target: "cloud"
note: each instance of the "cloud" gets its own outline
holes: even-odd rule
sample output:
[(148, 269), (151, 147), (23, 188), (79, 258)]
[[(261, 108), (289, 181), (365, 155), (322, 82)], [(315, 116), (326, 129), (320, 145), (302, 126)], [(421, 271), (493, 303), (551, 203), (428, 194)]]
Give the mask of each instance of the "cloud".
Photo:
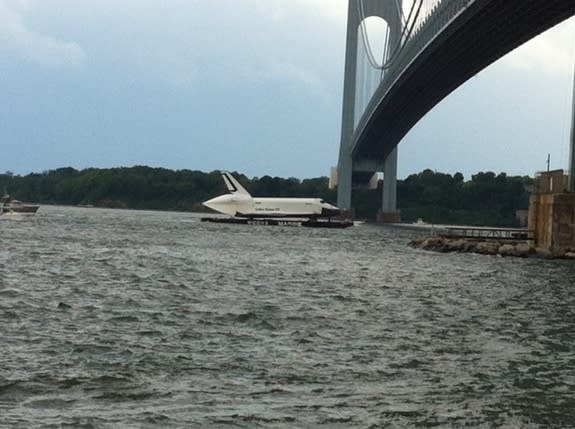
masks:
[(502, 59), (502, 63), (510, 67), (521, 71), (530, 72), (542, 72), (548, 75), (554, 76), (558, 75), (561, 76), (573, 70), (573, 63), (575, 28), (575, 20), (573, 19), (559, 25), (540, 36), (526, 43)]
[(296, 15), (312, 16), (316, 18), (322, 18), (331, 21), (340, 22), (346, 19), (348, 6), (347, 1), (343, 0), (253, 0), (256, 7), (260, 10), (265, 12), (273, 21), (278, 21), (290, 18)]
[(11, 52), (28, 61), (46, 66), (55, 67), (80, 64), (84, 59), (86, 55), (80, 46), (76, 43), (58, 40), (47, 35), (43, 35), (28, 28), (24, 22), (23, 16), (31, 7), (31, 2), (27, 0), (0, 0), (0, 51)]
[(328, 92), (325, 84), (315, 73), (293, 63), (281, 62), (273, 62), (267, 65), (267, 69), (260, 74), (263, 78), (270, 80), (279, 80), (295, 82), (301, 84), (311, 90), (318, 93), (327, 98)]
[(308, 10), (316, 16), (322, 16), (330, 20), (339, 22), (347, 20), (347, 12), (348, 6), (347, 1), (321, 0), (295, 0), (293, 3), (301, 9), (309, 8)]

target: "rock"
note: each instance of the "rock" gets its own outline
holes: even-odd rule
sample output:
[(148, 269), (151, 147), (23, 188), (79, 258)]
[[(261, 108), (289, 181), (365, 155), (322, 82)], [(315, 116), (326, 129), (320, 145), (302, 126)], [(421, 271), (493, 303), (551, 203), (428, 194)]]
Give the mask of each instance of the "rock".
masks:
[(518, 256), (518, 254), (516, 246), (509, 244), (505, 244), (501, 246), (500, 246), (498, 250), (498, 253), (502, 256)]
[(569, 257), (575, 260), (575, 249), (569, 249), (568, 256), (565, 254), (557, 255), (543, 249), (537, 249), (537, 251), (528, 243), (502, 243), (498, 241), (490, 240), (481, 241), (475, 238), (453, 238), (438, 236), (433, 236), (420, 239), (413, 240), (408, 244), (412, 247), (419, 248), (425, 250), (445, 253), (449, 252), (472, 253), (477, 253), (487, 255), (495, 255), (521, 257), (534, 256), (545, 258), (562, 257)]
[(464, 251), (465, 248), (467, 243), (467, 240), (461, 239), (447, 239), (445, 245), (447, 251), (452, 252), (460, 252)]
[(444, 241), (441, 237), (435, 236), (431, 236), (433, 237), (429, 237), (421, 244), (421, 248), (428, 250), (442, 251), (444, 249), (445, 245)]
[(410, 240), (409, 246), (415, 248), (419, 248), (425, 240), (425, 238), (421, 238), (419, 239), (415, 239), (411, 241)]
[(480, 242), (477, 244), (476, 251), (478, 253), (486, 255), (497, 255), (500, 247), (500, 243), (498, 242), (490, 241), (486, 241), (484, 242)]
[(463, 248), (463, 252), (470, 253), (476, 253), (477, 251), (477, 246), (478, 242), (474, 240), (467, 240)]
[(516, 256), (525, 257), (531, 255), (536, 251), (534, 249), (530, 244), (526, 243), (519, 243), (515, 245), (516, 252)]
[(565, 254), (565, 258), (567, 259), (571, 259), (575, 260), (575, 252), (566, 252)]

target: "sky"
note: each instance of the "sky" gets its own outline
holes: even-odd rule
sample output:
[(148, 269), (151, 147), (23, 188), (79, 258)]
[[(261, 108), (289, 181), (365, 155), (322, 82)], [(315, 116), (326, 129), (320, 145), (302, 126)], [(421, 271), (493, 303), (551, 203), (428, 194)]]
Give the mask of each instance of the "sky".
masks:
[[(144, 165), (174, 169), (239, 171), (251, 177), (272, 176), (305, 178), (329, 175), (330, 167), (337, 164), (340, 136), (347, 0), (0, 0), (0, 171), (25, 174), (70, 166), (78, 169)], [(399, 177), (429, 169), (449, 173), (461, 172), (468, 178), (479, 170), (529, 175), (546, 168), (547, 154), (551, 155), (551, 168), (566, 168), (569, 148), (575, 40), (575, 21), (571, 19), (533, 40), (478, 74), (447, 98), (418, 123), (399, 145)]]

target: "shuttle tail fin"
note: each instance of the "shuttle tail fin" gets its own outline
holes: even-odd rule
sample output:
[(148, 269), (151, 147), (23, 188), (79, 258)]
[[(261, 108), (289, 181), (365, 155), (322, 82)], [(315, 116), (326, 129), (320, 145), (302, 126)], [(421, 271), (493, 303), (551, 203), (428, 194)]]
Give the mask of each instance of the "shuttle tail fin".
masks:
[(222, 177), (225, 183), (227, 188), (230, 192), (230, 193), (235, 194), (251, 196), (243, 186), (228, 172), (223, 172)]

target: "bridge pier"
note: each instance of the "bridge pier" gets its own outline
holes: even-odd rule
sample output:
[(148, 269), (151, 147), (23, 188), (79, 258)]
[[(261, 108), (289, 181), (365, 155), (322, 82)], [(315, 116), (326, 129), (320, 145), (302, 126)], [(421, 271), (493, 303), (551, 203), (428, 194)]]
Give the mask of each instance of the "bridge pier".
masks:
[(337, 191), (337, 204), (339, 208), (345, 211), (351, 210), (352, 175), (353, 164), (351, 155), (344, 153), (342, 149), (339, 158), (337, 176), (338, 180)]
[(530, 198), (529, 215), (529, 228), (534, 234), (534, 246), (555, 255), (560, 255), (566, 252), (575, 252), (575, 193), (567, 191), (568, 183), (562, 169), (543, 173), (536, 178), (534, 191)]
[(398, 153), (397, 145), (386, 159), (384, 165), (383, 193), (382, 198), (382, 210), (378, 213), (377, 220), (384, 223), (395, 223), (400, 222), (401, 218), (400, 213), (397, 208), (397, 175)]

